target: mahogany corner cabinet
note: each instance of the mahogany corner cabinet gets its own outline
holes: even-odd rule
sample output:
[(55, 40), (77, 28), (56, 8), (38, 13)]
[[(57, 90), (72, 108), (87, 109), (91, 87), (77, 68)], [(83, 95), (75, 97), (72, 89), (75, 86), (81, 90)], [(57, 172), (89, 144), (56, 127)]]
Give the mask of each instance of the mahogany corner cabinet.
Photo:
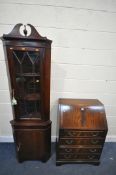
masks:
[(89, 163), (97, 165), (99, 165), (100, 161), (100, 158), (105, 140), (108, 128), (107, 129), (107, 124), (104, 106), (103, 105), (99, 100), (95, 99), (59, 99), (58, 118), (59, 122), (57, 141), (56, 165), (59, 165), (69, 163)]
[(34, 27), (30, 24), (24, 25), (20, 23), (15, 25), (11, 33), (2, 35), (2, 38), (6, 60), (8, 71), (10, 86), (11, 101), (13, 108), (13, 120), (10, 122), (12, 126), (14, 139), (16, 148), (16, 152), (19, 163), (26, 160), (40, 160), (46, 162), (49, 158), (51, 154), (51, 132), (50, 109), (50, 76), (51, 54), (51, 45), (52, 41), (46, 38), (41, 36)]

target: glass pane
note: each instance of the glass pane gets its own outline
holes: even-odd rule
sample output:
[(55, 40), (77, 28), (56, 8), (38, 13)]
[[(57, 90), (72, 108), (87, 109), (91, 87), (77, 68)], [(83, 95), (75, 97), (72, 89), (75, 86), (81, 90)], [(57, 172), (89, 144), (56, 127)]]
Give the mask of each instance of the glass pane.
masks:
[(39, 100), (37, 101), (21, 100), (21, 99), (17, 102), (19, 103), (20, 117), (21, 118), (41, 118), (41, 116), (40, 109), (41, 111), (40, 106), (40, 101)]
[(41, 116), (41, 98), (40, 93), (41, 95), (40, 86), (40, 54), (38, 50), (38, 52), (30, 51), (13, 51), (14, 62), (15, 66), (16, 76), (16, 83), (18, 92), (18, 96), (16, 98), (18, 101), (19, 112), (20, 118), (40, 118)]

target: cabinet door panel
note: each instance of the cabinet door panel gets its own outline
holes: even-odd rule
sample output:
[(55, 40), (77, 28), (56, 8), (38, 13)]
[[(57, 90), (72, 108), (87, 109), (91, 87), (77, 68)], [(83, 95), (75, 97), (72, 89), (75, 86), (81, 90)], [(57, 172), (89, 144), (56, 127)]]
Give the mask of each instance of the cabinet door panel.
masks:
[(42, 117), (43, 110), (42, 99), (43, 98), (42, 91), (42, 60), (44, 56), (44, 49), (41, 48), (37, 49), (26, 48), (23, 50), (22, 51), (20, 47), (20, 50), (16, 48), (11, 51), (12, 61), (14, 72), (13, 79), (14, 83), (14, 87), (12, 87), (13, 103), (16, 101), (17, 104), (14, 104), (16, 109), (18, 118), (22, 119), (29, 118), (37, 118), (41, 119)]
[(24, 131), (15, 131), (14, 135), (16, 140), (16, 147), (18, 158), (23, 160), (32, 159), (32, 160), (35, 159), (40, 159), (44, 158), (48, 151), (49, 153), (50, 151), (48, 145), (50, 145), (50, 139), (46, 139), (49, 137), (49, 131), (47, 131), (47, 133), (43, 131), (37, 130), (24, 130), (26, 131), (22, 130)]

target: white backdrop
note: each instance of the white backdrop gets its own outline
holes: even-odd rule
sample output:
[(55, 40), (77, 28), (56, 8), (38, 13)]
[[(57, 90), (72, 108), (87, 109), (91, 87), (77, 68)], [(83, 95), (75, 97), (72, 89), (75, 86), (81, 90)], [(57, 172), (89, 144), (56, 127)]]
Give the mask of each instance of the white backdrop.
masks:
[[(42, 36), (46, 36), (53, 41), (52, 48), (51, 82), (51, 110), (52, 130), (53, 139), (56, 135), (57, 115), (57, 100), (62, 97), (71, 98), (97, 98), (104, 103), (106, 111), (109, 129), (108, 136), (115, 139), (116, 133), (116, 0), (61, 0), (63, 1), (55, 0), (0, 0), (0, 37), (5, 33), (9, 33), (16, 23), (21, 23), (25, 24), (30, 23), (36, 27), (36, 28)], [(5, 60), (1, 40), (0, 42), (0, 140), (5, 142), (5, 138), (10, 139), (12, 135), (11, 127), (9, 122), (12, 118), (12, 113), (9, 95), (9, 91)]]

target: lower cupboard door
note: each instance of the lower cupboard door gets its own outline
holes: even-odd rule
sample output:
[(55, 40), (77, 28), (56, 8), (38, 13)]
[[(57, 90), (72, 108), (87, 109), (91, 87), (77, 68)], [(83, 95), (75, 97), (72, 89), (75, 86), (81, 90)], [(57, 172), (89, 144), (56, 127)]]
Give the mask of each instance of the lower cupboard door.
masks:
[(41, 159), (47, 156), (47, 154), (50, 154), (50, 146), (47, 146), (51, 144), (50, 141), (50, 137), (48, 140), (47, 134), (49, 134), (44, 131), (36, 130), (27, 130), (25, 131), (15, 131), (14, 134), (15, 139), (16, 143), (16, 147), (17, 155), (19, 160), (32, 160)]

